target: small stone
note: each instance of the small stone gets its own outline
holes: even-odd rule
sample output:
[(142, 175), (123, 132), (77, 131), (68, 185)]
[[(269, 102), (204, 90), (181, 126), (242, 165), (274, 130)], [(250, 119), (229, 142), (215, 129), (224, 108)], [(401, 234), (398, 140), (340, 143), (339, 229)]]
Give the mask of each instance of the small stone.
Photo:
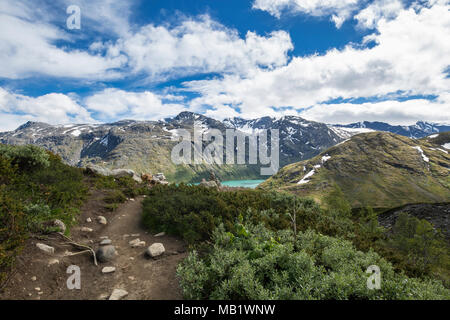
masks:
[(52, 247), (41, 243), (37, 243), (36, 246), (41, 250), (49, 254), (54, 254), (55, 249)]
[(161, 255), (164, 254), (165, 250), (165, 249), (162, 243), (155, 243), (146, 249), (146, 254), (151, 257), (156, 257)]
[(35, 276), (31, 277), (32, 282), (33, 281), (36, 281), (38, 279), (36, 278), (38, 277)]
[(40, 287), (36, 287), (35, 289), (36, 291), (40, 291), (41, 290)]
[(48, 266), (51, 266), (55, 264), (59, 264), (59, 260), (57, 259), (52, 259), (48, 262)]
[(128, 295), (128, 292), (122, 289), (114, 289), (110, 297), (109, 296), (109, 300), (119, 300)]
[(108, 239), (103, 239), (100, 243), (100, 245), (108, 245), (112, 244), (112, 240)]
[(116, 268), (114, 267), (105, 267), (102, 269), (102, 273), (107, 274), (105, 273), (110, 273), (115, 272)]
[(141, 235), (138, 233), (136, 234), (131, 234), (132, 237), (138, 237)]
[(107, 219), (103, 216), (98, 216), (97, 219), (98, 223), (105, 225), (107, 224)]
[(100, 239), (107, 239), (110, 237), (106, 236), (101, 236)]
[(100, 262), (107, 262), (111, 261), (115, 258), (116, 254), (116, 250), (114, 246), (110, 245), (106, 245), (99, 248), (96, 253), (97, 257)]
[(38, 291), (38, 295), (42, 295), (43, 293), (41, 290), (39, 293)]
[(138, 247), (142, 247), (145, 246), (145, 241), (141, 241), (138, 237), (137, 239), (135, 239), (129, 242), (129, 245), (134, 248)]
[(135, 199), (133, 198), (128, 199), (131, 201), (135, 201)]
[(93, 228), (83, 227), (81, 229), (82, 232), (91, 232), (94, 230), (92, 229)]
[(124, 233), (123, 238), (127, 238), (131, 236), (129, 234), (125, 234)]
[(165, 232), (163, 232), (156, 234), (155, 237), (160, 237), (165, 236)]
[(136, 280), (135, 279), (135, 277), (131, 276), (129, 276), (128, 279), (132, 281)]
[(58, 228), (59, 228), (59, 231), (63, 233), (66, 231), (66, 227), (64, 223), (60, 220), (59, 219), (55, 219), (53, 222), (53, 225)]
[(86, 221), (87, 223), (91, 223), (92, 221), (92, 219), (91, 218), (87, 218)]

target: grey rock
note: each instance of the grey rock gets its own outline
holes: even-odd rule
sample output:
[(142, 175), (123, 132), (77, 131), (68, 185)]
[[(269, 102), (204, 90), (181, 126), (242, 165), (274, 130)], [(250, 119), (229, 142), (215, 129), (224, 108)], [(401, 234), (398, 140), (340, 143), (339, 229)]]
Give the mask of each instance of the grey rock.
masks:
[(103, 216), (98, 216), (97, 219), (98, 223), (105, 225), (107, 224), (107, 219)]
[(54, 247), (49, 246), (41, 243), (37, 243), (36, 246), (38, 248), (48, 254), (54, 254), (55, 250)]
[(144, 247), (145, 245), (145, 241), (141, 241), (138, 237), (137, 239), (131, 240), (129, 243), (130, 246), (134, 248), (139, 247)]
[(97, 257), (97, 259), (101, 262), (108, 262), (113, 261), (116, 255), (116, 250), (114, 246), (110, 245), (106, 245), (99, 248), (96, 253)]
[(122, 289), (114, 289), (110, 297), (109, 296), (109, 300), (119, 300), (123, 298), (128, 295), (128, 292)]
[(114, 267), (105, 267), (102, 269), (102, 273), (106, 274), (109, 273), (115, 272), (116, 268)]
[(165, 253), (165, 249), (162, 243), (155, 243), (153, 244), (147, 248), (146, 253), (148, 256), (153, 257), (157, 257)]

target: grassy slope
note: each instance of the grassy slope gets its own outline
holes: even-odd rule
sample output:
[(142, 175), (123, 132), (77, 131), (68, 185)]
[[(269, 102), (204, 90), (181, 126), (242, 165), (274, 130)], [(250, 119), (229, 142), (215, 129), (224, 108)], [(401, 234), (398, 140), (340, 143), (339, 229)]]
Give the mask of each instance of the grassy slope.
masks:
[[(425, 139), (419, 140), (414, 140), (394, 134), (381, 132), (356, 135), (346, 142), (329, 149), (313, 159), (286, 166), (279, 173), (263, 183), (261, 187), (268, 189), (279, 189), (289, 191), (301, 195), (309, 195), (321, 203), (326, 194), (339, 186), (353, 207), (371, 206), (376, 207), (393, 207), (409, 203), (450, 201), (450, 155), (435, 148), (439, 147)], [(306, 184), (298, 185), (299, 181), (318, 164), (322, 165)], [(429, 162), (424, 161), (419, 151), (412, 147), (421, 147), (425, 154), (429, 158)], [(324, 155), (332, 157), (323, 164), (321, 160)]]

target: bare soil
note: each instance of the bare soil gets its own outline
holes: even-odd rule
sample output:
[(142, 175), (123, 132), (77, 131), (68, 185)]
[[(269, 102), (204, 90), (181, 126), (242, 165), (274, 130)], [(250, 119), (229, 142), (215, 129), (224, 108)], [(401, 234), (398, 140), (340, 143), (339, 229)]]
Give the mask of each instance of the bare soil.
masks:
[[(129, 294), (122, 299), (147, 300), (182, 299), (182, 293), (176, 275), (176, 266), (187, 256), (185, 244), (180, 240), (171, 236), (156, 237), (145, 230), (141, 224), (142, 201), (143, 197), (132, 199), (123, 204), (114, 212), (107, 212), (104, 208), (103, 198), (104, 194), (100, 191), (94, 191), (90, 198), (82, 207), (77, 226), (73, 227), (70, 236), (75, 242), (85, 244), (96, 250), (103, 237), (108, 237), (116, 248), (118, 254), (113, 262), (94, 265), (92, 255), (88, 253), (72, 256), (66, 256), (67, 252), (79, 252), (80, 250), (68, 244), (61, 236), (56, 234), (40, 238), (34, 237), (28, 240), (22, 254), (18, 257), (15, 269), (6, 285), (0, 293), (0, 299), (35, 299), (57, 300), (61, 299), (90, 300), (107, 299), (114, 289), (125, 289)], [(81, 289), (68, 290), (66, 282), (71, 275), (67, 273), (67, 268), (72, 265), (80, 266), (81, 276)], [(162, 243), (166, 251), (162, 256), (155, 259), (145, 256), (145, 251), (147, 247), (156, 242)], [(55, 253), (51, 255), (44, 252), (36, 247), (36, 243), (42, 243), (55, 247)], [(132, 248), (128, 242), (137, 238), (147, 243), (144, 247)], [(102, 268), (107, 266), (115, 267), (116, 271), (109, 274), (102, 274)], [(108, 221), (107, 225), (98, 224), (96, 217), (100, 215), (105, 216)], [(81, 232), (82, 227), (92, 228), (93, 232)], [(86, 218), (91, 218), (93, 222), (87, 223)], [(57, 258), (58, 263), (50, 263)]]

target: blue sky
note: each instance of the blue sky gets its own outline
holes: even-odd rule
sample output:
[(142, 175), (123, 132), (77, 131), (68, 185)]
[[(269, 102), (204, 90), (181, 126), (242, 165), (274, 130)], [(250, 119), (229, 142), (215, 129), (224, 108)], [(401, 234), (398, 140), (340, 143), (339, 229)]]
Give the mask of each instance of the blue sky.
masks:
[[(126, 118), (139, 120), (162, 119), (186, 110), (201, 113), (219, 119), (236, 116), (251, 118), (266, 116), (298, 115), (307, 119), (330, 123), (349, 123), (357, 121), (384, 121), (396, 124), (410, 124), (420, 120), (450, 123), (450, 22), (450, 2), (446, 0), (403, 1), (399, 0), (168, 0), (126, 1), (104, 0), (22, 0), (14, 1), (0, 0), (0, 130), (11, 130), (28, 120), (60, 124), (76, 122), (108, 122)], [(71, 4), (80, 8), (81, 29), (68, 29), (66, 21), (70, 15), (65, 11)]]

